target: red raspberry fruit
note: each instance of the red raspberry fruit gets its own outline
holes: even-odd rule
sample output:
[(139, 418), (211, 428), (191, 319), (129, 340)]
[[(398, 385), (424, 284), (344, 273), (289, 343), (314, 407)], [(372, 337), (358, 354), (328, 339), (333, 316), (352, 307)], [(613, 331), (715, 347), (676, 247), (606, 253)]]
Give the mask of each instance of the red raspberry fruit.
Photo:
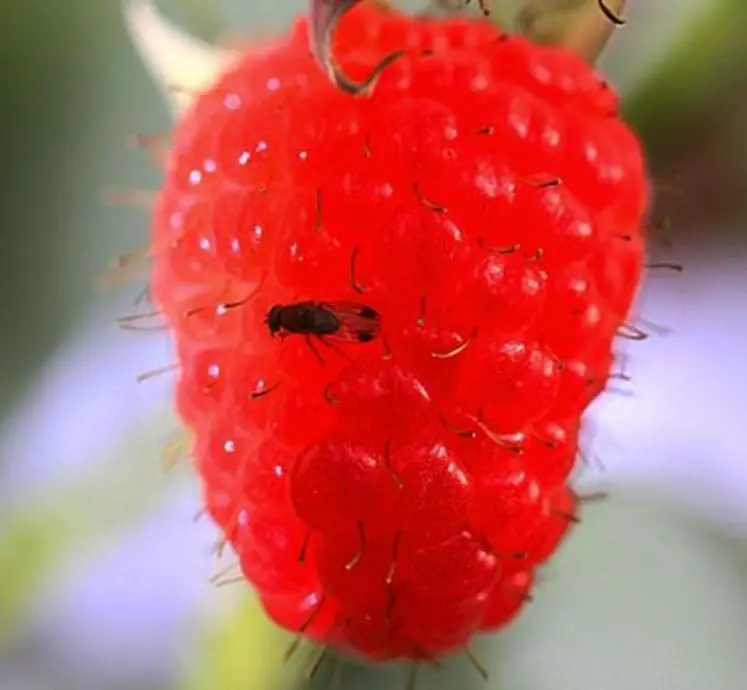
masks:
[[(281, 626), (371, 658), (432, 658), (466, 644), (475, 632), (497, 630), (517, 616), (532, 587), (534, 569), (553, 555), (575, 519), (576, 499), (566, 484), (574, 462), (581, 415), (609, 378), (613, 340), (632, 304), (641, 268), (647, 182), (637, 138), (618, 120), (616, 95), (577, 56), (501, 34), (492, 25), (463, 20), (433, 21), (360, 7), (344, 18), (336, 36), (336, 53), (349, 76), (364, 77), (389, 51), (405, 49), (366, 96), (354, 97), (333, 88), (309, 54), (305, 19), (260, 55), (250, 53), (198, 101), (179, 125), (155, 219), (153, 292), (172, 328), (181, 369), (177, 395), (179, 411), (196, 438), (195, 453), (208, 510), (236, 552), (269, 615)], [(382, 321), (360, 344), (336, 337), (271, 337), (266, 321), (270, 307), (301, 301), (333, 304), (332, 313), (379, 313)]]

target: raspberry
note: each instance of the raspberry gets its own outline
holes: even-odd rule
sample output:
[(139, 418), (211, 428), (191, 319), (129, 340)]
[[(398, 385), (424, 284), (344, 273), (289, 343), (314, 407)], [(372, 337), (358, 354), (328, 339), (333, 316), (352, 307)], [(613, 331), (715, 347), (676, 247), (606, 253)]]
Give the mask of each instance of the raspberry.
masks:
[[(538, 47), (481, 22), (416, 18), (360, 6), (343, 17), (333, 43), (342, 68), (353, 79), (364, 79), (389, 51), (405, 51), (363, 96), (335, 89), (309, 54), (306, 19), (258, 55), (250, 52), (195, 104), (178, 126), (154, 221), (152, 291), (170, 324), (180, 365), (178, 411), (192, 431), (207, 510), (238, 555), (243, 572), (274, 621), (300, 634), (373, 659), (434, 658), (467, 644), (474, 634), (502, 629), (518, 615), (531, 594), (535, 570), (554, 555), (576, 520), (577, 500), (568, 484), (576, 456), (582, 415), (609, 378), (614, 338), (630, 311), (640, 277), (644, 247), (641, 232), (648, 191), (641, 151), (633, 134), (619, 121), (617, 96), (582, 60), (563, 50)], [(266, 321), (270, 307), (312, 301), (350, 337), (272, 337)]]

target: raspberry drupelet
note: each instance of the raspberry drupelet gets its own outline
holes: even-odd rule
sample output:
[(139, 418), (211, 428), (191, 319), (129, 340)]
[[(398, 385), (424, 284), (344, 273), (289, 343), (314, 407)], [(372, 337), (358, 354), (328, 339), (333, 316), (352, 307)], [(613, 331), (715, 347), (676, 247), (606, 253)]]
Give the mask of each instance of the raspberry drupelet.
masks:
[[(306, 19), (260, 53), (250, 52), (196, 103), (179, 124), (154, 221), (152, 291), (171, 327), (180, 366), (176, 404), (194, 439), (194, 453), (208, 512), (220, 527), (268, 613), (280, 626), (371, 659), (434, 658), (466, 645), (474, 634), (502, 629), (518, 615), (531, 591), (536, 569), (552, 557), (577, 517), (577, 498), (569, 487), (583, 411), (605, 387), (612, 363), (613, 340), (628, 316), (641, 273), (648, 184), (638, 140), (619, 119), (617, 96), (578, 56), (503, 34), (492, 24), (461, 19), (436, 21), (363, 6), (344, 16), (335, 37), (334, 53), (350, 78), (365, 78), (388, 52), (406, 51), (383, 71), (370, 92), (356, 97), (334, 88), (309, 53)], [(366, 307), (381, 316), (380, 331), (366, 342), (294, 334), (274, 338), (265, 320), (271, 307), (302, 302)]]

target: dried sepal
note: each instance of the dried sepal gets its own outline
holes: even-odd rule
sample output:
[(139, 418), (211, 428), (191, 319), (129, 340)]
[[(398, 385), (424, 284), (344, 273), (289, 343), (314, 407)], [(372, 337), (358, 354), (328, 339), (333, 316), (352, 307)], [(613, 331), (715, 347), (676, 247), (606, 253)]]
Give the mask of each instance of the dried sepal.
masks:
[[(341, 69), (334, 56), (332, 49), (332, 42), (336, 28), (341, 18), (363, 0), (309, 0), (310, 34), (309, 38), (311, 52), (330, 80), (336, 87), (352, 95), (366, 95), (374, 85), (378, 77), (385, 68), (404, 54), (404, 51), (396, 51), (386, 56), (379, 64), (374, 67), (368, 77), (363, 82), (356, 82), (347, 77)], [(388, 9), (388, 3), (384, 3), (379, 0), (375, 3)]]
[(567, 27), (560, 44), (577, 53), (591, 64), (596, 63), (615, 30), (625, 23), (621, 16), (626, 4), (626, 0), (594, 0), (579, 13), (579, 17)]
[(213, 84), (224, 71), (240, 54), (236, 51), (209, 44), (191, 35), (162, 16), (155, 6), (153, 0), (123, 0), (123, 8), (127, 29), (131, 39), (152, 77), (171, 107), (175, 117), (183, 112), (201, 92)]

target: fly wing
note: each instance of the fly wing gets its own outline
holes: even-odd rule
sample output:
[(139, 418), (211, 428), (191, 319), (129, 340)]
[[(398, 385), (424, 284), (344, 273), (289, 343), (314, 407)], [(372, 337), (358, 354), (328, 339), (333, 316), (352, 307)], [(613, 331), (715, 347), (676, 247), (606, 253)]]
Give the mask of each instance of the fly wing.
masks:
[(326, 302), (322, 305), (336, 317), (340, 325), (339, 330), (331, 337), (335, 339), (350, 342), (368, 342), (374, 339), (380, 334), (381, 315), (369, 306), (351, 302)]

